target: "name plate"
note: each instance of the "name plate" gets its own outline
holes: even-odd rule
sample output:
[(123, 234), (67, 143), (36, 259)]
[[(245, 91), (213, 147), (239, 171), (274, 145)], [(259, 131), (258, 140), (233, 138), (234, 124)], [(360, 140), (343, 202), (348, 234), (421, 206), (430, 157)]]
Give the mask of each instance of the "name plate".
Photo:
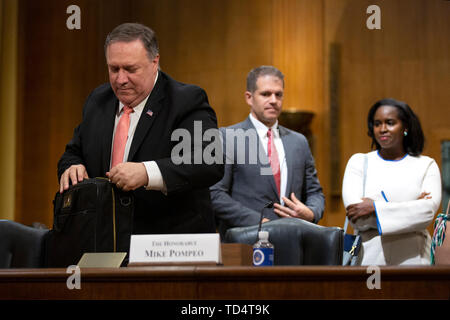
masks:
[(84, 253), (77, 265), (81, 268), (119, 268), (127, 254), (126, 252), (106, 252), (104, 253)]
[(218, 233), (212, 233), (210, 234), (168, 234), (146, 235), (131, 235), (130, 248), (129, 266), (146, 265), (189, 264), (222, 264), (220, 237)]

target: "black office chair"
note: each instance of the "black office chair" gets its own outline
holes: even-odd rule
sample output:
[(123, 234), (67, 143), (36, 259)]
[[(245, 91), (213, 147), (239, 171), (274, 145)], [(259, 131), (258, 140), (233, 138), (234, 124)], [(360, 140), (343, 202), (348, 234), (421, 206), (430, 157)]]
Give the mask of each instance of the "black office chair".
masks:
[(38, 268), (43, 267), (44, 261), (44, 256), (45, 236), (49, 230), (34, 228), (9, 220), (0, 220), (0, 268)]
[[(273, 220), (262, 224), (262, 230), (269, 232), (269, 240), (274, 246), (274, 265), (342, 265), (343, 244), (344, 236), (343, 229), (336, 227), (326, 227), (314, 224), (300, 219), (292, 218), (281, 218), (283, 219)], [(241, 243), (253, 245), (257, 240), (258, 225), (246, 227), (237, 227), (228, 229), (223, 240), (225, 243)]]

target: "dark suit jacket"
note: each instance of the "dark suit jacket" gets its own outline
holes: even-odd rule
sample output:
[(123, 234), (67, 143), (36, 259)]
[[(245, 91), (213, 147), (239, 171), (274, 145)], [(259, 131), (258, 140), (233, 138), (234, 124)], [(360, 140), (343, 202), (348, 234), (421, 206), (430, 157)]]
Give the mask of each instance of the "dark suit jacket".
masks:
[[(171, 160), (171, 150), (181, 141), (171, 141), (172, 132), (177, 129), (187, 129), (193, 138), (194, 121), (201, 121), (203, 132), (208, 129), (218, 127), (215, 113), (209, 104), (206, 93), (200, 87), (179, 83), (160, 71), (155, 85), (138, 122), (128, 157), (128, 162), (156, 161), (167, 188), (167, 196), (159, 191), (150, 191), (140, 188), (134, 191), (135, 205), (133, 234), (215, 232), (215, 224), (210, 201), (209, 187), (218, 181), (223, 176), (223, 164), (185, 164), (175, 165)], [(109, 169), (115, 116), (119, 103), (109, 83), (96, 88), (88, 97), (83, 110), (83, 119), (80, 125), (74, 130), (74, 134), (58, 164), (58, 179), (68, 167), (74, 164), (82, 164), (86, 167), (89, 177), (104, 177)], [(149, 110), (153, 111), (152, 115), (146, 114)], [(201, 143), (202, 149), (207, 144)]]
[[(279, 203), (280, 201), (267, 156), (261, 144), (255, 128), (248, 117), (245, 121), (226, 128), (221, 128), (224, 143), (225, 165), (225, 172), (222, 180), (210, 188), (213, 207), (222, 237), (228, 228), (249, 226), (259, 224), (262, 208), (269, 202)], [(324, 196), (317, 175), (313, 158), (306, 138), (301, 134), (279, 125), (280, 138), (283, 144), (288, 172), (286, 190), (286, 197), (290, 199), (290, 195), (293, 191), (297, 198), (312, 210), (314, 214), (314, 222), (318, 222), (322, 218), (324, 209)], [(262, 216), (272, 220), (281, 218), (270, 208), (265, 208)], [(256, 154), (256, 162), (250, 159)], [(265, 168), (267, 174), (261, 174)], [(229, 142), (230, 138), (234, 139), (233, 143)]]

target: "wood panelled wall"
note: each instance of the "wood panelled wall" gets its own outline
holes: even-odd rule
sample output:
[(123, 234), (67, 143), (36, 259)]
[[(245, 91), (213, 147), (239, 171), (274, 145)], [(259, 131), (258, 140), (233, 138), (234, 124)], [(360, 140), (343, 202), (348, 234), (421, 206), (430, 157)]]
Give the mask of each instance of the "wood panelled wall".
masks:
[[(322, 225), (343, 225), (344, 214), (338, 190), (330, 191), (330, 185), (340, 185), (346, 162), (354, 152), (368, 152), (370, 145), (366, 133), (365, 116), (373, 101), (389, 96), (407, 101), (418, 114), (428, 138), (426, 152), (440, 162), (439, 139), (450, 138), (448, 121), (444, 115), (448, 113), (450, 67), (449, 62), (450, 2), (441, 0), (314, 0), (215, 0), (166, 0), (162, 1), (140, 0), (19, 0), (19, 96), (17, 132), (17, 176), (15, 220), (28, 224), (37, 221), (52, 226), (52, 200), (58, 188), (56, 173), (57, 162), (80, 119), (84, 100), (92, 89), (107, 80), (103, 44), (107, 33), (119, 23), (133, 21), (144, 23), (155, 30), (159, 38), (162, 69), (178, 80), (199, 85), (207, 91), (210, 102), (217, 113), (220, 127), (244, 120), (250, 110), (244, 101), (245, 78), (251, 68), (264, 64), (273, 64), (286, 75), (285, 107), (313, 111), (314, 154), (320, 180), (324, 187), (327, 203)], [(366, 7), (375, 3), (381, 7), (381, 30), (367, 30), (366, 25)], [(66, 25), (66, 7), (76, 3), (81, 9), (81, 30), (67, 30)], [(339, 143), (339, 153), (330, 154), (334, 140)], [(337, 68), (330, 68), (330, 63), (337, 64)], [(330, 169), (333, 162), (339, 169)], [(337, 82), (330, 86), (330, 80)]]
[(15, 133), (16, 129), (17, 81), (17, 52), (18, 26), (17, 22), (18, 8), (18, 4), (13, 0), (0, 0), (0, 144), (1, 148), (0, 161), (0, 172), (2, 172), (2, 182), (0, 185), (0, 218), (7, 219), (14, 219), (16, 179), (15, 181), (16, 138)]
[[(339, 111), (337, 132), (330, 132), (330, 137), (337, 133), (339, 137), (339, 164), (340, 170), (338, 178), (342, 179), (346, 163), (352, 154), (358, 152), (369, 152), (372, 143), (367, 135), (367, 114), (370, 107), (378, 100), (385, 97), (393, 97), (407, 102), (420, 118), (426, 139), (424, 154), (431, 156), (441, 165), (440, 139), (450, 139), (448, 115), (450, 110), (450, 40), (448, 36), (450, 29), (450, 2), (437, 0), (398, 0), (392, 1), (352, 0), (340, 1), (326, 0), (324, 9), (326, 25), (324, 37), (326, 65), (330, 63), (330, 48), (336, 44), (340, 56), (338, 70), (339, 89), (337, 93), (336, 101)], [(362, 14), (370, 4), (378, 4), (381, 10), (381, 30), (369, 30), (366, 26), (367, 15)], [(331, 218), (332, 224), (342, 223), (344, 210), (341, 199), (332, 197), (329, 204), (336, 208), (338, 219)], [(330, 95), (328, 93), (326, 105), (331, 105)], [(330, 179), (335, 176), (331, 172)], [(329, 81), (324, 82), (329, 86)]]

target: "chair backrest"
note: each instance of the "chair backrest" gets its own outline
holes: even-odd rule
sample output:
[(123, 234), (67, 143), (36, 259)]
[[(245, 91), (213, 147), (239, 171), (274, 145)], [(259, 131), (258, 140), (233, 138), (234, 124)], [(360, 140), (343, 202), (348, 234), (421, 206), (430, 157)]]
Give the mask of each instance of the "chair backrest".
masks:
[[(292, 218), (283, 218), (262, 224), (262, 230), (269, 232), (269, 240), (274, 246), (274, 265), (342, 265), (343, 243), (344, 236), (343, 229), (338, 227), (326, 227), (314, 224), (300, 219)], [(257, 240), (258, 225), (246, 227), (239, 227), (228, 229), (223, 240), (228, 243), (237, 243), (254, 244)]]
[(45, 236), (49, 230), (43, 229), (32, 228), (16, 222), (8, 220), (0, 220), (0, 268), (38, 268), (43, 266), (44, 262), (44, 250)]

